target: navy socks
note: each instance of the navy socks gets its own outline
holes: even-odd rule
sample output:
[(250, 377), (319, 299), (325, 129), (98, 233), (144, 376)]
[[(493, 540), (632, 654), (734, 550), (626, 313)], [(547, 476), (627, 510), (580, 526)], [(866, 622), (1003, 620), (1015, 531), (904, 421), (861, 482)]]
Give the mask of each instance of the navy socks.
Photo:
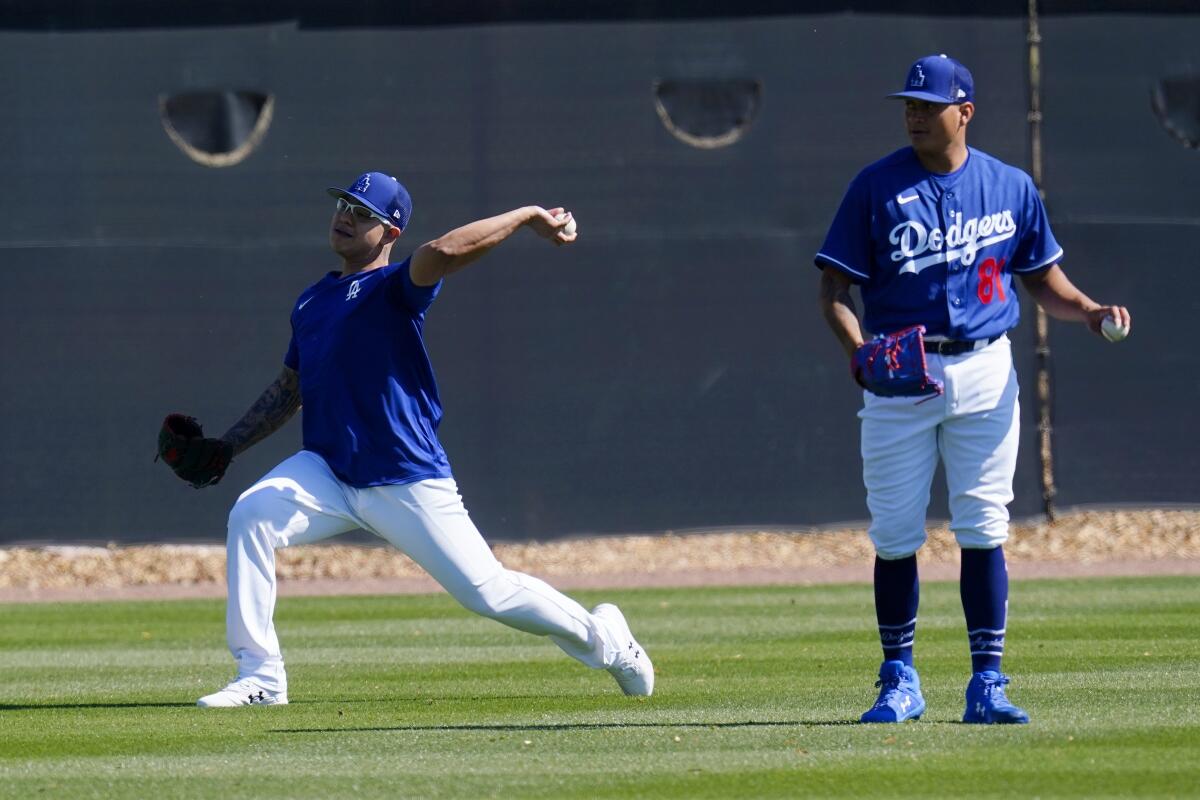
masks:
[(998, 547), (990, 550), (962, 549), (961, 554), (960, 591), (969, 639), (973, 672), (992, 670), (999, 672), (1004, 648), (1008, 592), (1008, 577), (1003, 549)]
[[(1004, 647), (1008, 592), (1008, 577), (1003, 547), (991, 549), (962, 549), (961, 555), (960, 591), (969, 639), (973, 672), (1000, 671)], [(886, 560), (876, 556), (874, 567), (874, 595), (879, 633), (885, 661), (898, 660), (911, 667), (913, 663), (913, 646), (919, 601), (919, 584), (916, 554), (897, 560)]]
[(898, 660), (911, 667), (913, 663), (913, 647), (919, 598), (919, 585), (916, 554), (906, 558), (895, 560), (886, 560), (876, 556), (874, 568), (874, 593), (879, 633), (885, 661)]

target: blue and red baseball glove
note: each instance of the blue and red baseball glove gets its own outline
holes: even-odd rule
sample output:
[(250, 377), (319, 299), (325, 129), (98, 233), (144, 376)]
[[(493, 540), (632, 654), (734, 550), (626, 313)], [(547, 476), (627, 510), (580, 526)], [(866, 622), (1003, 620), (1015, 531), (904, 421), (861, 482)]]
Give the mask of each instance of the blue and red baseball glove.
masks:
[(917, 325), (891, 334), (881, 335), (864, 343), (855, 352), (851, 360), (851, 372), (855, 379), (862, 387), (876, 395), (885, 397), (941, 395), (943, 391), (942, 385), (928, 373), (924, 344), (924, 326)]

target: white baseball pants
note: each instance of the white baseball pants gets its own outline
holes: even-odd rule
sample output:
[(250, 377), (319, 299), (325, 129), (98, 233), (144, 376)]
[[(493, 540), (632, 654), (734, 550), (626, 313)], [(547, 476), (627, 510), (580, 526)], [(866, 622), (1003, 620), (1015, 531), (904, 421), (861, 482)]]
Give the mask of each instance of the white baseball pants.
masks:
[(615, 646), (601, 624), (579, 604), (538, 579), (502, 567), (470, 519), (452, 478), (358, 489), (340, 482), (319, 455), (303, 450), (282, 463), (241, 495), (229, 515), (227, 547), (227, 640), (238, 666), (238, 678), (252, 678), (269, 691), (287, 691), (287, 679), (273, 619), (276, 598), (275, 549), (314, 542), (360, 527), (382, 537), (413, 559), (466, 608), (526, 632), (550, 637), (563, 651), (592, 668), (601, 668), (614, 661)]
[(951, 528), (963, 548), (989, 549), (1002, 545), (1008, 537), (1008, 505), (1012, 499), (1019, 434), (1018, 386), (1008, 338), (1004, 336), (982, 349), (957, 356), (926, 355), (930, 374), (944, 383), (945, 394), (931, 398), (881, 397), (864, 391), (864, 407), (860, 413), (864, 484), (871, 518), (869, 533), (878, 555), (886, 560), (904, 558), (916, 552), (926, 541), (926, 516), (932, 479), (940, 456), (947, 479)]

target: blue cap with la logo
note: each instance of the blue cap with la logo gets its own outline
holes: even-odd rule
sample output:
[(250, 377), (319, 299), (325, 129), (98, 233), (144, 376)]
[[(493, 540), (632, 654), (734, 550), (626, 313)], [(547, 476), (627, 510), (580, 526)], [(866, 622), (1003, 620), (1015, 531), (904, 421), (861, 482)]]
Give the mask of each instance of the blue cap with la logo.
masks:
[(891, 98), (908, 98), (937, 103), (956, 104), (973, 101), (973, 78), (969, 70), (956, 60), (944, 54), (923, 57), (910, 66), (904, 90), (887, 96)]
[(367, 207), (383, 218), (390, 220), (391, 224), (401, 229), (406, 228), (412, 212), (412, 201), (407, 189), (394, 177), (378, 172), (363, 173), (348, 189), (334, 188), (326, 189), (329, 194)]

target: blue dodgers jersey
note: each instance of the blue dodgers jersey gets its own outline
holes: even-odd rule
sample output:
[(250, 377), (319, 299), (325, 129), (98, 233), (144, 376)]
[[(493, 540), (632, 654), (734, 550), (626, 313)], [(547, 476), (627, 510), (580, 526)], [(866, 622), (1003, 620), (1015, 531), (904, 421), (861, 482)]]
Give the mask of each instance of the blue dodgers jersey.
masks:
[(866, 167), (851, 183), (815, 261), (817, 266), (838, 268), (862, 287), (865, 326), (871, 333), (887, 333), (923, 323), (929, 334), (971, 340), (995, 337), (1014, 327), (1019, 319), (1019, 304), (1012, 275), (1049, 269), (1063, 254), (1052, 233), (1044, 206), (1031, 179), (1024, 172), (971, 147), (965, 164), (952, 174), (942, 175), (927, 172), (909, 146)]
[(284, 364), (298, 372), (303, 405), (303, 447), (320, 455), (341, 480), (356, 488), (452, 476), (449, 462), (436, 434), (443, 412), (434, 375), (422, 337), (425, 313), (442, 286), (418, 287), (411, 282), (408, 258), (404, 262), (344, 277), (333, 271), (301, 294), (291, 316), (293, 334)]

